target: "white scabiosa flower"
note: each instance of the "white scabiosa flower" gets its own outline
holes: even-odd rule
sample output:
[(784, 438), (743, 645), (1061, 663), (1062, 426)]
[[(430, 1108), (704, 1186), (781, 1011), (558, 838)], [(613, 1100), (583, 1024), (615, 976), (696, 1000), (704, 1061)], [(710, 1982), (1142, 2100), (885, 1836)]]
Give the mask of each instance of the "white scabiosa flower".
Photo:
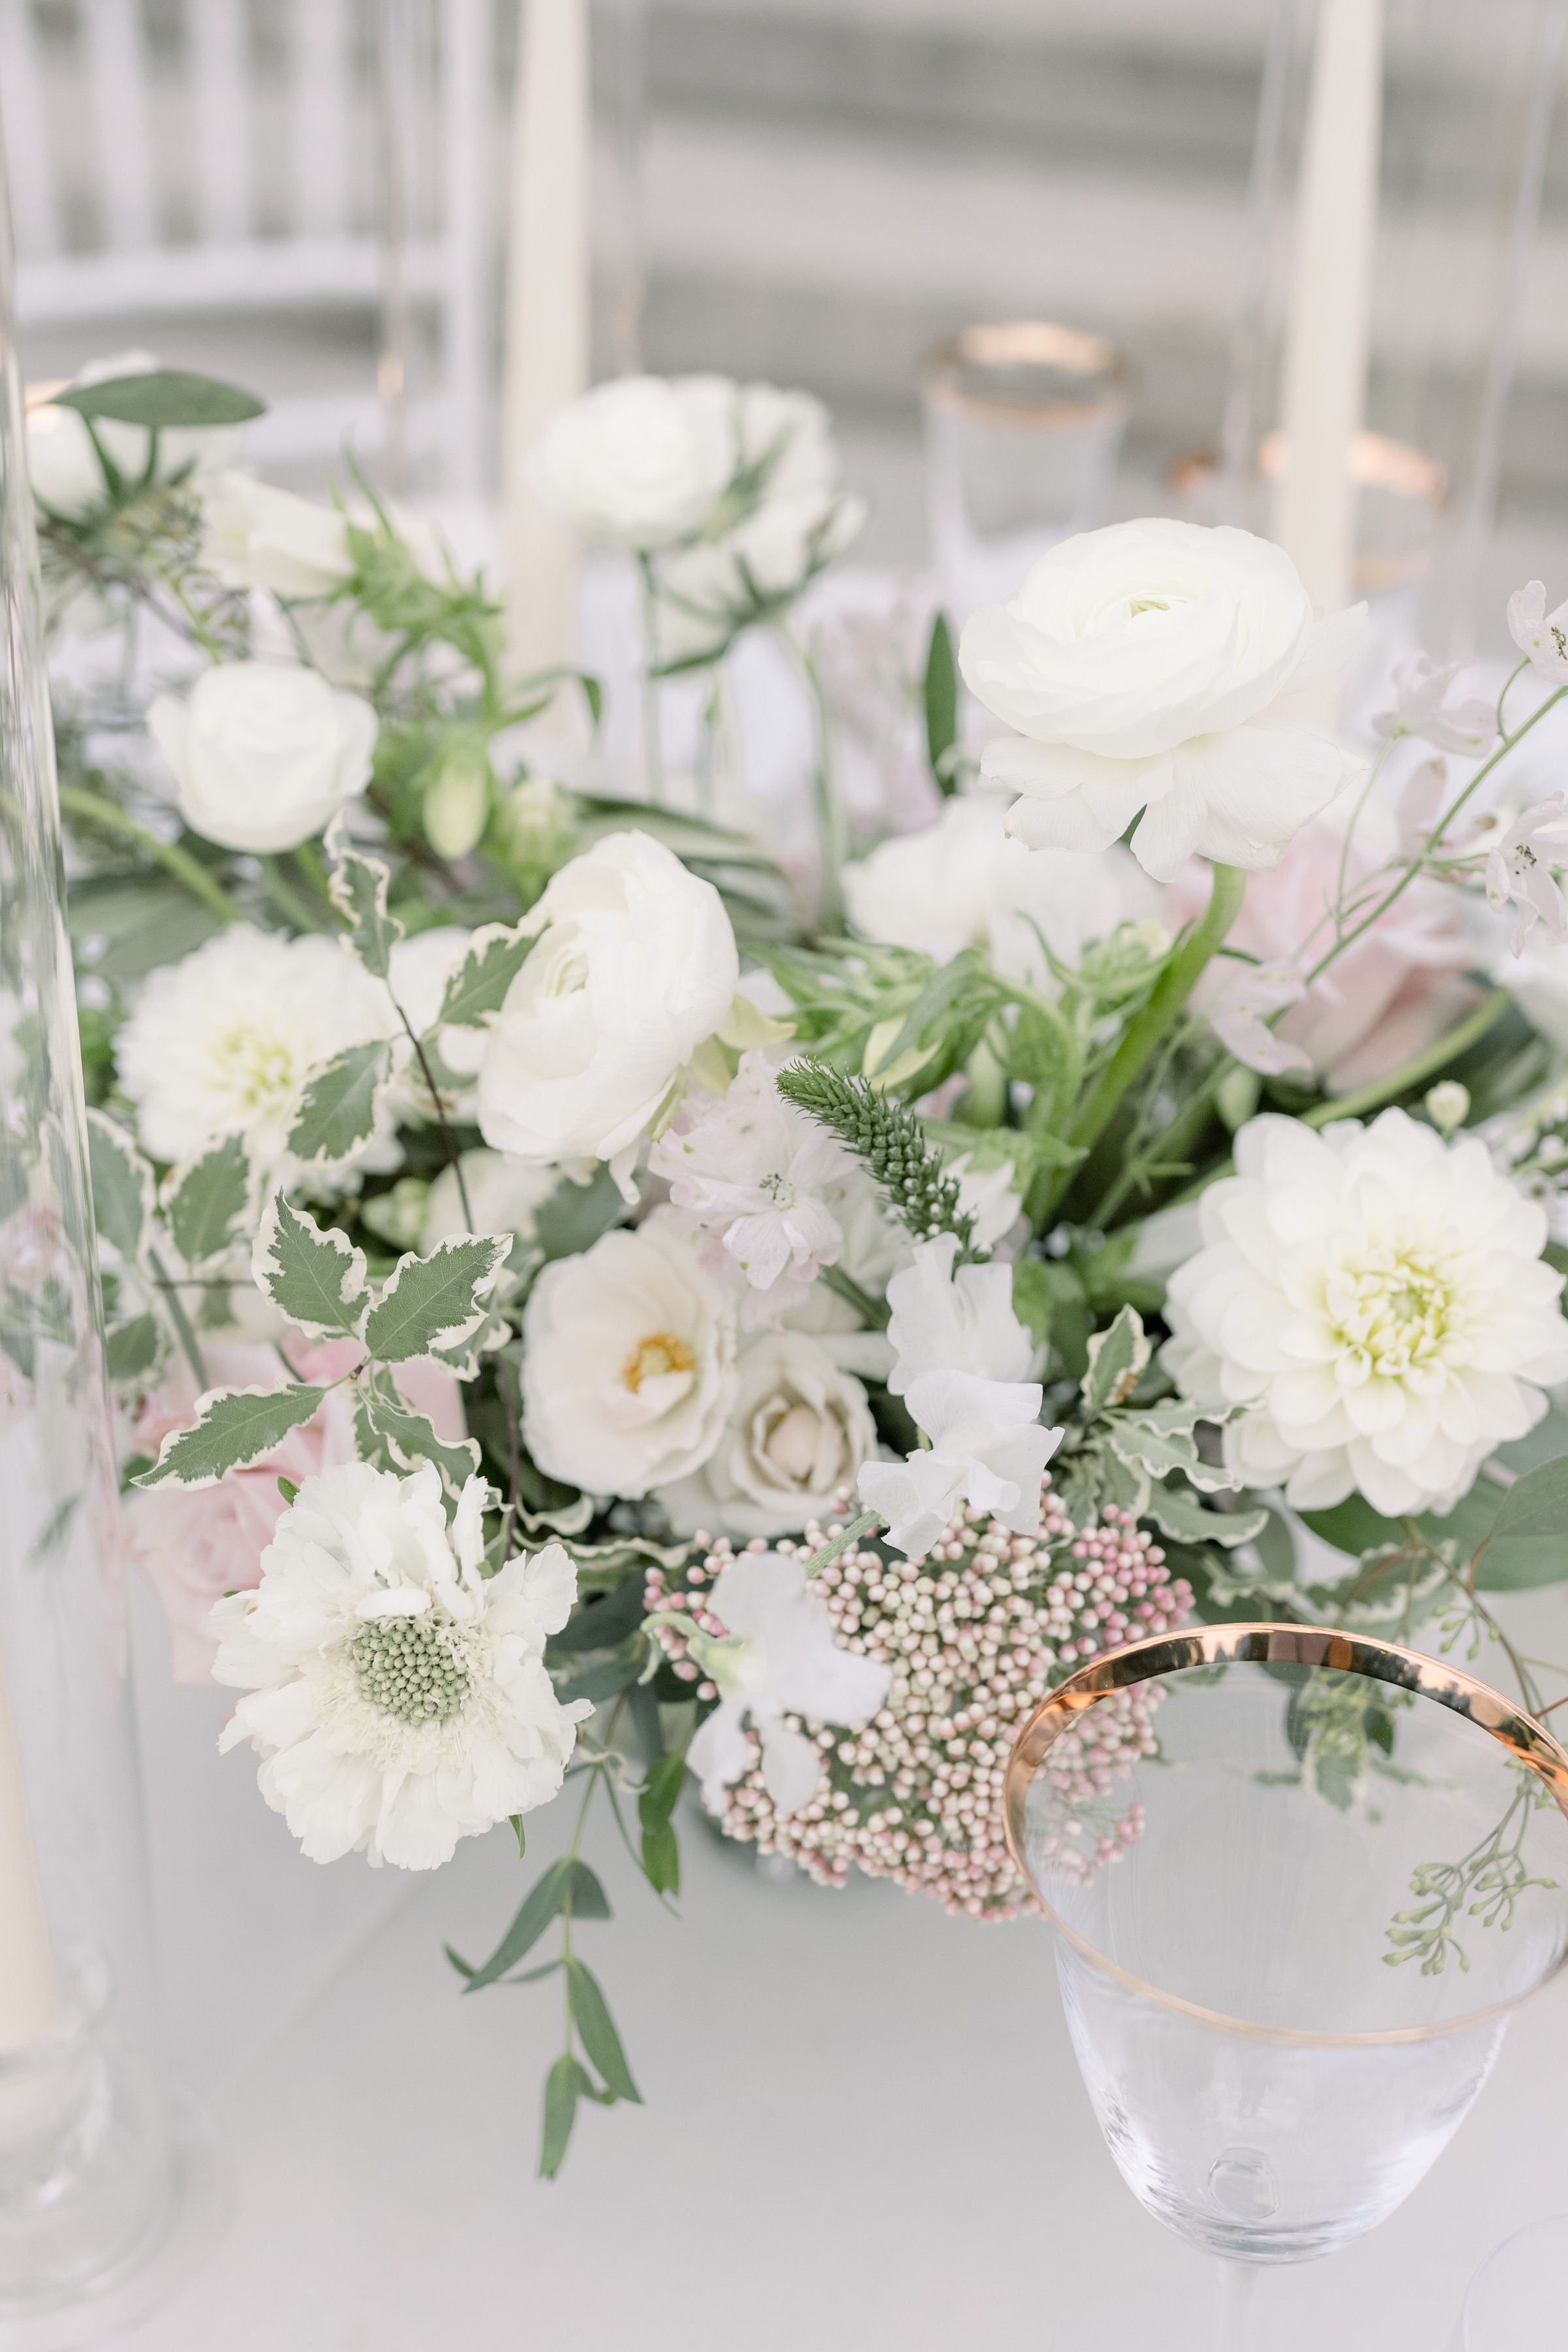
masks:
[(242, 1131), (263, 1164), (280, 1157), (305, 1076), (347, 1046), (392, 1033), (394, 1018), (386, 991), (346, 949), (322, 937), (288, 939), (236, 923), (178, 961), (151, 974), (115, 1043), (119, 1082), (136, 1107), (139, 1139), (153, 1157), (174, 1162), (193, 1155), (221, 1134)]
[(215, 1678), (246, 1691), (219, 1742), (224, 1751), (248, 1739), (260, 1758), (260, 1792), (318, 1863), (363, 1850), (373, 1864), (428, 1870), (450, 1859), (458, 1841), (543, 1803), (558, 1792), (587, 1703), (560, 1704), (542, 1661), (546, 1638), (564, 1624), (575, 1597), (575, 1567), (558, 1543), (482, 1575), (484, 1483), (469, 1480), (449, 1529), (437, 1472), (429, 1463), (405, 1477), (354, 1462), (306, 1479), (262, 1557), (259, 1587), (219, 1601), (209, 1621), (219, 1643)]
[(807, 1590), (801, 1561), (764, 1551), (748, 1553), (728, 1564), (714, 1580), (704, 1613), (723, 1622), (724, 1635), (690, 1639), (690, 1650), (718, 1688), (721, 1703), (700, 1726), (688, 1749), (688, 1762), (700, 1778), (704, 1803), (715, 1812), (724, 1810), (724, 1790), (751, 1767), (753, 1751), (743, 1729), (748, 1717), (762, 1741), (763, 1781), (775, 1810), (791, 1813), (810, 1801), (821, 1782), (825, 1768), (819, 1748), (785, 1715), (807, 1716), (823, 1722), (852, 1727), (868, 1720), (885, 1701), (891, 1681), (891, 1667), (839, 1647), (826, 1601)]
[(556, 1259), (542, 1270), (531, 1292), (524, 1316), (521, 1387), (526, 1440), (533, 1458), (547, 1475), (591, 1491), (636, 1499), (699, 1468), (719, 1444), (734, 1395), (734, 1298), (730, 1286), (705, 1269), (678, 1218), (657, 1211), (636, 1230), (613, 1230), (583, 1254)]
[(1021, 794), (1008, 819), (1012, 831), (1033, 848), (1103, 851), (1139, 820), (1130, 845), (1149, 875), (1169, 882), (1191, 854), (1246, 867), (1271, 867), (1299, 827), (1332, 800), (1363, 766), (1328, 737), (1270, 717), (1270, 706), (1332, 667), (1364, 615), (1364, 606), (1314, 627), (1310, 602), (1290, 559), (1277, 546), (1241, 530), (1154, 519), (1119, 524), (1064, 540), (1032, 567), (1016, 599), (976, 612), (963, 631), (959, 665), (973, 694), (1016, 732), (985, 747), (982, 775)]
[(837, 1366), (827, 1348), (807, 1333), (790, 1330), (759, 1334), (740, 1353), (733, 1406), (716, 1448), (700, 1470), (658, 1492), (678, 1534), (721, 1528), (742, 1538), (770, 1538), (800, 1530), (814, 1519), (826, 1517), (838, 1493), (853, 1485), (861, 1465), (877, 1453), (877, 1433), (861, 1381)]
[(1226, 1464), (1251, 1486), (1281, 1486), (1296, 1507), (1328, 1507), (1358, 1490), (1384, 1515), (1449, 1511), (1497, 1445), (1522, 1435), (1547, 1410), (1542, 1388), (1568, 1378), (1568, 1330), (1557, 1306), (1563, 1278), (1541, 1261), (1547, 1217), (1498, 1171), (1484, 1144), (1474, 1139), (1450, 1143), (1395, 1108), (1366, 1127), (1346, 1120), (1318, 1132), (1274, 1115), (1251, 1120), (1237, 1134), (1237, 1176), (1213, 1185), (1202, 1199), (1203, 1249), (1172, 1276), (1167, 1310), (1173, 1332), (1163, 1360), (1186, 1394), (1235, 1415), (1224, 1431)]

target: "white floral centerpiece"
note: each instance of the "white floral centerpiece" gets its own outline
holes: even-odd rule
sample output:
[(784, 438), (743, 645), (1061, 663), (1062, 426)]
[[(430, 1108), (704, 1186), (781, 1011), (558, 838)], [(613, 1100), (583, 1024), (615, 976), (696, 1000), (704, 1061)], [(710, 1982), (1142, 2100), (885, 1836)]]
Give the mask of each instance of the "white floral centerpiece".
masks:
[[(39, 519), (60, 649), (57, 706), (111, 1374), (124, 1400), (131, 1542), (170, 1606), (179, 1665), (240, 1691), (229, 1728), (308, 1853), (422, 1868), (575, 1786), (576, 1828), (483, 1962), (457, 1963), (468, 1990), (541, 1971), (564, 1979), (567, 2042), (546, 2085), (541, 2169), (559, 2169), (580, 2102), (638, 2095), (574, 1925), (608, 1908), (581, 1843), (595, 1793), (636, 1799), (641, 1866), (657, 1894), (679, 1885), (676, 1807), (689, 1772), (720, 1825), (841, 1885), (852, 1864), (982, 1918), (1031, 1907), (1000, 1829), (1002, 1767), (1027, 1712), (1085, 1657), (1198, 1611), (1490, 1636), (1489, 1588), (1565, 1572), (1551, 1532), (1568, 1496), (1568, 1330), (1561, 1314), (1568, 1145), (1563, 797), (1511, 800), (1506, 755), (1568, 689), (1563, 618), (1533, 583), (1510, 607), (1521, 660), (1494, 705), (1421, 657), (1402, 665), (1372, 767), (1279, 707), (1344, 653), (1359, 616), (1316, 617), (1286, 556), (1245, 532), (1145, 520), (1067, 540), (953, 646), (935, 615), (923, 672), (897, 683), (905, 764), (924, 763), (924, 819), (853, 840), (835, 780), (834, 700), (795, 608), (860, 525), (816, 402), (710, 377), (605, 384), (556, 419), (532, 461), (536, 493), (637, 564), (644, 600), (646, 798), (555, 776), (526, 722), (592, 679), (510, 675), (492, 598), (365, 489), (315, 506), (238, 474), (215, 439), (254, 403), (142, 362), (89, 375), (37, 420)], [(723, 670), (738, 637), (784, 635), (816, 698), (817, 872), (782, 873), (761, 835), (667, 806), (658, 757), (664, 678), (708, 681), (710, 759), (727, 759)], [(1151, 1704), (1131, 1701), (1058, 1766), (1059, 1850), (1104, 1869), (1139, 1833), (1116, 1780), (1159, 1736)], [(5, 1346), (23, 1371), (32, 1297), (22, 1210), (6, 1222)], [(1377, 790), (1391, 760), (1410, 764), (1396, 809)]]

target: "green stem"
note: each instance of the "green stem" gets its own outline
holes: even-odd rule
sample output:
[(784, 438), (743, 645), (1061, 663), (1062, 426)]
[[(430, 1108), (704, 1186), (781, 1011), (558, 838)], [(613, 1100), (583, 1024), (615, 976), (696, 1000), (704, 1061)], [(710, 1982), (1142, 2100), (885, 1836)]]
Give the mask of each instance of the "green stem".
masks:
[[(1568, 688), (1562, 688), (1546, 698), (1479, 768), (1434, 828), (1430, 841), (1440, 841), (1474, 792), (1550, 709), (1562, 699)], [(1305, 983), (1309, 988), (1338, 956), (1377, 922), (1423, 870), (1423, 857), (1418, 856), (1412, 861), (1384, 897), (1355, 927), (1339, 938), (1306, 975)]]
[[(1081, 1108), (1069, 1132), (1068, 1141), (1087, 1150), (1099, 1139), (1128, 1090), (1180, 1016), (1201, 973), (1226, 938), (1241, 908), (1247, 875), (1237, 867), (1215, 864), (1208, 904), (1202, 917), (1169, 958), (1141, 1012), (1131, 1021), (1118, 1049)], [(1072, 1178), (1069, 1170), (1060, 1189)]]
[(638, 558), (642, 587), (642, 653), (640, 688), (646, 790), (649, 802), (660, 805), (665, 801), (665, 789), (659, 681), (655, 673), (656, 656), (655, 628), (656, 601), (655, 580), (651, 559), (644, 552)]
[(819, 929), (825, 937), (840, 937), (844, 923), (842, 870), (847, 860), (848, 843), (846, 814), (836, 774), (831, 712), (817, 667), (807, 649), (782, 625), (777, 634), (795, 663), (812, 698), (815, 721), (816, 761), (814, 777), (820, 851)]
[(178, 1341), (197, 1383), (198, 1394), (205, 1393), (210, 1384), (206, 1369), (195, 1332), (177, 1293), (157, 1252), (149, 1250), (149, 1264), (164, 1298)]
[(1317, 1129), (1338, 1119), (1361, 1117), (1366, 1111), (1377, 1108), (1441, 1071), (1484, 1035), (1511, 1005), (1512, 998), (1510, 990), (1501, 987), (1489, 993), (1466, 1021), (1386, 1076), (1352, 1092), (1319, 1104), (1303, 1115), (1301, 1124)]
[(243, 914), (210, 872), (180, 845), (163, 841), (127, 814), (116, 803), (79, 787), (61, 785), (58, 795), (62, 813), (137, 843), (224, 921), (243, 921)]
[(1235, 1066), (1231, 1057), (1223, 1057), (1152, 1147), (1140, 1150), (1130, 1158), (1088, 1220), (1092, 1228), (1102, 1233), (1110, 1231), (1113, 1216), (1131, 1193), (1146, 1180), (1145, 1172), (1154, 1162), (1157, 1150), (1161, 1162), (1182, 1159), (1214, 1114), (1214, 1100), (1226, 1072)]
[(845, 1525), (839, 1532), (801, 1563), (805, 1574), (808, 1578), (835, 1559), (862, 1536), (885, 1521), (880, 1512), (867, 1508)]
[(323, 910), (318, 908), (297, 887), (283, 871), (277, 856), (266, 854), (260, 860), (265, 887), (269, 898), (289, 923), (299, 931), (321, 933), (335, 929), (335, 924)]

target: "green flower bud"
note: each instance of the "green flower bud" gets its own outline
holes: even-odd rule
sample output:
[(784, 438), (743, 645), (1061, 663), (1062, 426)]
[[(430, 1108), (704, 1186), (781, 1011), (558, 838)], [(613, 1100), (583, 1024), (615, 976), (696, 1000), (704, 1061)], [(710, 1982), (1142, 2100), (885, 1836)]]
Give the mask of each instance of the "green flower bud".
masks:
[(454, 733), (436, 763), (424, 798), (423, 823), (427, 840), (439, 856), (450, 859), (464, 857), (476, 846), (484, 831), (489, 816), (493, 779), (485, 736), (466, 729)]

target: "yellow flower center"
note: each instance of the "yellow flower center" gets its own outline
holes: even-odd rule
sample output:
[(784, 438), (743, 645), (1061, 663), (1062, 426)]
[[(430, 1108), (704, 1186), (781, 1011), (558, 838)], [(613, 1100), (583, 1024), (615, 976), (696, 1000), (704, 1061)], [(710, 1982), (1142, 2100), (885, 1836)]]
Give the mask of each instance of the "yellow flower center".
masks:
[(669, 1332), (656, 1332), (642, 1339), (623, 1365), (621, 1376), (626, 1386), (634, 1393), (638, 1392), (645, 1380), (678, 1372), (689, 1372), (695, 1370), (695, 1357), (684, 1341)]
[(244, 1024), (229, 1032), (221, 1041), (221, 1051), (229, 1066), (233, 1083), (243, 1103), (258, 1109), (291, 1091), (298, 1075), (295, 1055), (288, 1043), (273, 1032)]
[(1329, 1273), (1326, 1309), (1343, 1348), (1361, 1375), (1397, 1378), (1447, 1357), (1468, 1318), (1456, 1297), (1452, 1273), (1436, 1252), (1384, 1247), (1369, 1251), (1357, 1265), (1342, 1265)]

